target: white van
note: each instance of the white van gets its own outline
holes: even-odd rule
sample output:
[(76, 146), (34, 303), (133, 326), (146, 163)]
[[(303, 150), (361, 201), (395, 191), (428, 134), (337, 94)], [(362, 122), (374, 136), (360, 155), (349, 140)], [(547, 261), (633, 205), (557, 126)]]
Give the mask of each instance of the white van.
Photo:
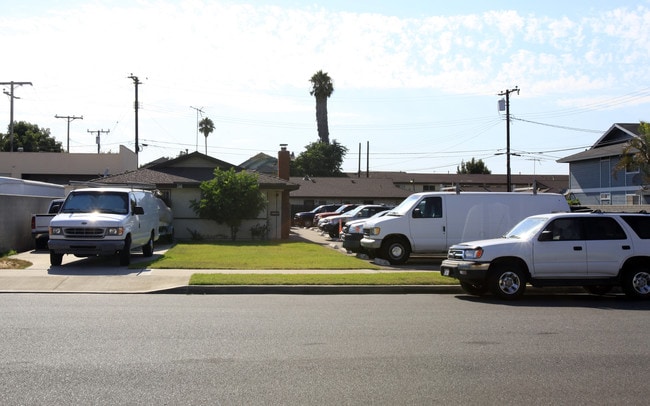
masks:
[(421, 254), (445, 254), (450, 246), (460, 242), (498, 237), (504, 234), (521, 220), (531, 215), (555, 212), (566, 212), (570, 211), (567, 201), (561, 194), (477, 192), (425, 192), (414, 194), (406, 198), (402, 203), (382, 217), (364, 224), (364, 236), (359, 244), (373, 255), (387, 260), (392, 264), (404, 264), (412, 253)]
[(130, 250), (141, 247), (144, 256), (153, 256), (153, 242), (159, 239), (159, 210), (157, 200), (150, 191), (122, 188), (102, 188), (73, 189), (68, 195), (59, 212), (50, 222), (48, 247), (50, 251), (50, 261), (53, 266), (61, 265), (64, 253), (82, 257), (119, 254), (120, 265), (128, 265), (130, 261)]

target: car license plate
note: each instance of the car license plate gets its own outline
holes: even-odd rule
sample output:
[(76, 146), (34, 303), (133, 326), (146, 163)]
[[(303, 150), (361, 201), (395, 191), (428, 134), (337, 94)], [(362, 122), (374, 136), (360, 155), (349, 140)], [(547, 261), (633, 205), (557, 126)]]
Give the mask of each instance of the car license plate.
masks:
[(450, 269), (446, 268), (442, 268), (444, 269), (441, 269), (441, 274), (444, 276), (450, 276)]

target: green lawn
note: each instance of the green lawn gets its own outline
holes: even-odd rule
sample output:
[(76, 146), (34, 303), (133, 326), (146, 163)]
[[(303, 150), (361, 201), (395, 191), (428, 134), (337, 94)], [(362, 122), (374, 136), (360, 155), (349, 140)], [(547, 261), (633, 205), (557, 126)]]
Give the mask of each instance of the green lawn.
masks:
[(195, 273), (190, 280), (190, 285), (454, 285), (459, 283), (454, 279), (440, 276), (439, 272), (430, 271), (414, 272), (348, 273), (340, 274), (316, 274), (304, 273), (296, 274), (282, 273), (281, 270), (317, 270), (321, 269), (344, 270), (380, 270), (382, 268), (369, 262), (316, 244), (303, 242), (222, 242), (210, 244), (178, 244), (167, 251), (164, 256), (147, 265), (151, 268), (166, 269), (199, 269), (276, 270), (281, 271), (276, 273), (239, 273), (235, 274), (217, 273)]
[(163, 257), (151, 263), (150, 268), (169, 269), (236, 269), (249, 270), (266, 269), (270, 270), (279, 269), (373, 269), (377, 270), (382, 268), (368, 262), (316, 244), (304, 242), (222, 242), (211, 244), (178, 244), (167, 251)]

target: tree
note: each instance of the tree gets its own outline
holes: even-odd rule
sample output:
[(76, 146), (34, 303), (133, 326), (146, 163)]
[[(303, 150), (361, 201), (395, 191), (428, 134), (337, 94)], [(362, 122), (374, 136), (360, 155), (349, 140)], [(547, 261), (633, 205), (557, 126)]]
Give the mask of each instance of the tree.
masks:
[(332, 144), (328, 144), (318, 141), (312, 143), (306, 146), (306, 150), (297, 156), (295, 160), (291, 162), (291, 172), (292, 176), (319, 176), (323, 177), (336, 176), (342, 176), (342, 172), (341, 168), (344, 157), (348, 149), (334, 140)]
[(484, 162), (480, 158), (477, 162), (474, 157), (470, 161), (466, 162), (462, 161), (460, 167), (457, 167), (457, 174), (491, 174), (491, 172), (486, 166)]
[(205, 139), (205, 153), (207, 156), (207, 138), (214, 130), (214, 124), (213, 122), (210, 118), (206, 117), (199, 122), (199, 131), (204, 135)]
[[(62, 143), (55, 140), (50, 134), (50, 129), (39, 129), (38, 125), (29, 123), (22, 121), (14, 122), (14, 129), (13, 146), (15, 151), (22, 147), (23, 152), (63, 152)], [(7, 152), (11, 150), (11, 136), (8, 129), (7, 134), (0, 134), (0, 150)]]
[(633, 167), (638, 167), (643, 176), (643, 183), (646, 184), (650, 181), (650, 123), (644, 122), (640, 122), (639, 129), (639, 136), (631, 138), (625, 145), (621, 153), (621, 158), (613, 169), (614, 177), (616, 177), (616, 172), (623, 170), (628, 170)]
[(201, 218), (213, 220), (219, 224), (225, 224), (230, 227), (231, 238), (234, 242), (243, 220), (254, 218), (266, 207), (267, 202), (265, 197), (260, 191), (257, 175), (244, 171), (236, 173), (233, 167), (227, 171), (216, 168), (214, 172), (214, 178), (208, 181), (201, 182), (200, 187), (202, 196), (200, 200), (190, 200), (190, 206)]
[(330, 97), (334, 90), (332, 81), (328, 74), (320, 70), (311, 77), (312, 89), (309, 94), (316, 97), (316, 115), (318, 135), (322, 143), (329, 144), (328, 114), (327, 111), (327, 99)]

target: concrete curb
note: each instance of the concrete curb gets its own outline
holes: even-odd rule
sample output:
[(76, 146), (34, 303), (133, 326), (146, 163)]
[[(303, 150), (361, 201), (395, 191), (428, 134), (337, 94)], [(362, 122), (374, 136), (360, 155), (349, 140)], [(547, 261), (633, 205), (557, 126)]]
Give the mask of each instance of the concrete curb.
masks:
[(458, 286), (452, 285), (189, 285), (182, 287), (174, 288), (156, 291), (149, 293), (189, 294), (294, 294), (298, 295), (307, 294), (334, 295), (339, 294), (343, 295), (358, 294), (454, 294), (463, 293), (462, 289)]

